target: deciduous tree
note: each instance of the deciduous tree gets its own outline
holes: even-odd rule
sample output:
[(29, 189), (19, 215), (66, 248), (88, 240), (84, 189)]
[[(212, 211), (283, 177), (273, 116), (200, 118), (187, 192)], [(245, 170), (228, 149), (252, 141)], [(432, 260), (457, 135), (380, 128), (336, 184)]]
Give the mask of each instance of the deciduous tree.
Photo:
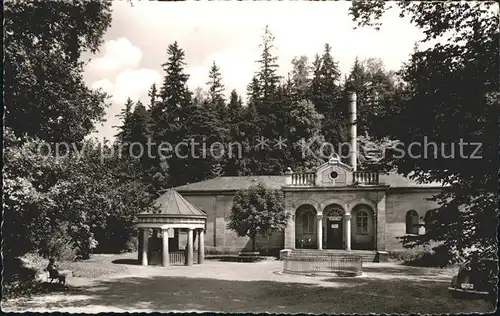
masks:
[(252, 244), (252, 252), (256, 252), (256, 245), (255, 243), (257, 235), (265, 236), (273, 231), (284, 229), (286, 227), (290, 214), (285, 212), (283, 196), (280, 190), (274, 190), (266, 188), (264, 184), (260, 183), (247, 189), (237, 192), (233, 200), (233, 205), (228, 228), (236, 232), (241, 237), (250, 237)]

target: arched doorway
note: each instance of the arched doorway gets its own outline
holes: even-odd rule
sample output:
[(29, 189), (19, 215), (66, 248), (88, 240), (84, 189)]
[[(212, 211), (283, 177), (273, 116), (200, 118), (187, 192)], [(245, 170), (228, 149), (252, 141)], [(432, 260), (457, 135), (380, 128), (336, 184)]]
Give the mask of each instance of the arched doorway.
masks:
[(344, 211), (341, 206), (333, 204), (326, 207), (323, 213), (324, 215), (323, 219), (324, 231), (324, 249), (344, 249), (344, 230), (343, 219)]
[(295, 227), (296, 243), (295, 247), (298, 249), (315, 249), (317, 246), (317, 237), (316, 213), (316, 209), (312, 205), (306, 204), (302, 205), (297, 209), (295, 219)]

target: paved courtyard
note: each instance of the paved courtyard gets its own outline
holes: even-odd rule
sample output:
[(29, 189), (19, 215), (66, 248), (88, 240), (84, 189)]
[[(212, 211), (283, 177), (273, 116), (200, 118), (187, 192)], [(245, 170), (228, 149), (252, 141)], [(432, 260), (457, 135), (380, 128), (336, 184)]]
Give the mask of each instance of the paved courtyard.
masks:
[[(492, 312), (493, 308), (488, 302), (452, 299), (447, 291), (447, 286), (455, 270), (451, 269), (418, 268), (401, 266), (395, 263), (365, 263), (363, 276), (354, 278), (314, 277), (280, 274), (282, 261), (266, 261), (255, 263), (235, 263), (207, 260), (205, 264), (188, 267), (180, 266), (166, 268), (160, 267), (144, 267), (133, 264), (134, 253), (117, 256), (100, 256), (99, 268), (109, 267), (113, 272), (97, 278), (79, 277), (69, 277), (70, 290), (9, 301), (1, 306), (4, 311), (28, 311), (40, 312), (49, 311), (94, 313), (103, 312), (200, 312), (204, 311), (237, 313), (252, 312), (295, 313), (446, 313)], [(77, 263), (79, 271), (91, 269), (92, 259), (88, 262)]]

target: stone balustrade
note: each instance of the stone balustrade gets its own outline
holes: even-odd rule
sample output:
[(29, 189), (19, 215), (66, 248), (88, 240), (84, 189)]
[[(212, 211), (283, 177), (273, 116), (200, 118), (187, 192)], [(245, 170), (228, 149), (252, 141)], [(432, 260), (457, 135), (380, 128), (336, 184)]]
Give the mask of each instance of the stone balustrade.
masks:
[(379, 184), (379, 175), (377, 172), (361, 171), (357, 171), (353, 173), (353, 180), (354, 184), (372, 185), (376, 185)]

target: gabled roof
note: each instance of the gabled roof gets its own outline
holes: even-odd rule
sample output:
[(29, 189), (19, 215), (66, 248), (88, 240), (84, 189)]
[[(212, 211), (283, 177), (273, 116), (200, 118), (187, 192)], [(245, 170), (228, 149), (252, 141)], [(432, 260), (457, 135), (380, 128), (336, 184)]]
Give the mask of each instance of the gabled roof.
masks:
[[(205, 212), (199, 209), (190, 203), (174, 190), (170, 189), (161, 195), (153, 204), (155, 206), (159, 208), (159, 213), (155, 213), (163, 216), (172, 217), (205, 217), (207, 216)], [(150, 213), (140, 213), (143, 214), (152, 214)]]
[[(175, 188), (174, 189), (180, 192), (200, 192), (223, 191), (236, 191), (249, 188), (251, 186), (261, 182), (267, 187), (273, 189), (280, 189), (285, 183), (286, 176), (224, 176), (190, 184), (183, 185)], [(392, 188), (438, 188), (443, 186), (439, 183), (418, 183), (397, 173), (391, 173), (387, 174), (379, 174), (379, 180), (381, 184), (389, 185)]]

